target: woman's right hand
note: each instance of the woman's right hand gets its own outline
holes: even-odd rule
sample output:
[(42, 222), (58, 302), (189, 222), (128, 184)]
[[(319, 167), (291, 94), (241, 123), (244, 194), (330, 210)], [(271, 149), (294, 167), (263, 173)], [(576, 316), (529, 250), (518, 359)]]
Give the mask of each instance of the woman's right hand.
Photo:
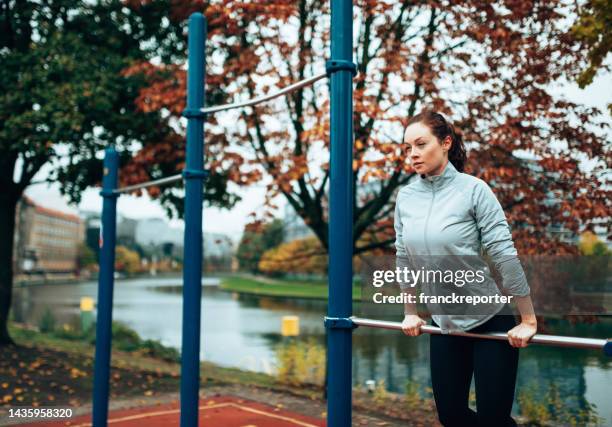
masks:
[(405, 316), (402, 322), (402, 330), (405, 335), (411, 336), (415, 337), (421, 335), (421, 326), (427, 323), (417, 315), (405, 315)]

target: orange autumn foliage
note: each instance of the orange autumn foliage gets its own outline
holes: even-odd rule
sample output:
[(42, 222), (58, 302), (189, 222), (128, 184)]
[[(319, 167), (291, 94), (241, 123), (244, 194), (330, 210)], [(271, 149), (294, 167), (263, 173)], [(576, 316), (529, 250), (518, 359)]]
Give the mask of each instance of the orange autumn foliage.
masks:
[[(466, 171), (489, 182), (504, 208), (520, 253), (576, 253), (578, 247), (562, 242), (550, 229), (556, 227), (575, 234), (609, 214), (611, 205), (604, 172), (611, 167), (612, 156), (608, 141), (609, 121), (596, 109), (571, 102), (553, 91), (562, 77), (576, 77), (584, 67), (588, 54), (567, 29), (572, 25), (565, 17), (572, 12), (572, 2), (495, 1), (429, 2), (383, 2), (372, 0), (354, 1), (355, 57), (359, 73), (354, 80), (354, 143), (353, 155), (354, 189), (376, 182), (378, 191), (372, 195), (355, 194), (353, 209), (354, 254), (391, 246), (394, 239), (392, 218), (395, 193), (414, 174), (402, 149), (402, 130), (409, 117), (425, 107), (432, 107), (447, 115), (461, 132), (469, 150)], [(328, 247), (329, 125), (329, 86), (320, 82), (272, 102), (233, 112), (209, 115), (205, 127), (206, 166), (213, 173), (224, 173), (231, 182), (245, 187), (266, 178), (266, 198), (254, 216), (256, 222), (268, 217), (278, 196), (287, 201), (311, 228), (325, 251)], [(275, 1), (219, 1), (199, 2), (174, 0), (173, 19), (185, 19), (192, 10), (201, 10), (208, 19), (206, 102), (211, 106), (260, 96), (320, 72), (329, 54), (330, 7), (326, 0)], [(151, 86), (141, 92), (138, 103), (143, 110), (165, 110), (177, 120), (185, 102), (185, 69), (183, 64), (145, 64), (137, 64), (126, 72), (143, 74)], [(154, 160), (177, 171), (184, 160), (184, 145), (180, 137), (171, 136), (145, 148), (125, 169), (124, 182), (152, 173), (149, 162)], [(579, 167), (583, 159), (591, 160), (595, 167), (587, 172)], [(363, 235), (375, 233), (382, 237), (363, 245)]]

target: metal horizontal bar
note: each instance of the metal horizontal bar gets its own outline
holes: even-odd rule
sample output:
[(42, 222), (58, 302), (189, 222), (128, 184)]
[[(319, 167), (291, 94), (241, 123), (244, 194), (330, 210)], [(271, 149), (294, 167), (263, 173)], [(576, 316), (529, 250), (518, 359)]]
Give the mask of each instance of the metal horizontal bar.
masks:
[(327, 76), (327, 72), (325, 72), (297, 82), (286, 87), (275, 93), (252, 99), (247, 101), (202, 108), (200, 111), (203, 113), (212, 113), (220, 111), (250, 106), (265, 102), (296, 90), (313, 83)]
[[(530, 343), (556, 346), (603, 350), (608, 354), (612, 342), (608, 339), (585, 338), (565, 336), (548, 335), (536, 334), (531, 338)], [(349, 318), (356, 324), (360, 326), (364, 326), (387, 329), (401, 330), (401, 322), (395, 322), (361, 318), (353, 316)], [(484, 334), (465, 332), (453, 332), (448, 335), (488, 339), (503, 340), (507, 342), (508, 338), (506, 333), (484, 333)], [(422, 332), (432, 334), (443, 334), (438, 326), (424, 325), (420, 327)]]
[(149, 187), (162, 185), (171, 183), (179, 181), (183, 179), (182, 174), (179, 174), (171, 176), (155, 180), (128, 186), (116, 189), (113, 192), (118, 194), (123, 193), (128, 193), (137, 190)]

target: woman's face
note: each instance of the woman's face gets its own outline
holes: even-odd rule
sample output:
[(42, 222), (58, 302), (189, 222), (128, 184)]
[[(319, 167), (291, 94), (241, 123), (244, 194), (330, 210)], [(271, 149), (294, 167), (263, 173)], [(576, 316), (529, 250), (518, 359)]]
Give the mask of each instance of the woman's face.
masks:
[(406, 128), (404, 136), (404, 148), (408, 158), (417, 173), (427, 175), (437, 175), (441, 174), (448, 160), (448, 151), (451, 145), (451, 139), (448, 135), (441, 144), (438, 140), (432, 133), (429, 127), (422, 123), (418, 122), (410, 125)]

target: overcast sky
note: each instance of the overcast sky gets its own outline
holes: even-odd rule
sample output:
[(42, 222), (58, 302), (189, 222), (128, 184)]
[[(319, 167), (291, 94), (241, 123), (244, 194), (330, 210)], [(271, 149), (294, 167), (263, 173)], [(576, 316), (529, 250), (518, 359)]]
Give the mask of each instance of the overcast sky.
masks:
[[(215, 232), (227, 234), (237, 243), (247, 222), (249, 213), (260, 208), (263, 204), (265, 189), (264, 185), (259, 184), (239, 193), (244, 199), (231, 210), (222, 210), (205, 206), (204, 211), (203, 227), (205, 232)], [(59, 192), (59, 184), (36, 184), (27, 188), (26, 194), (37, 203), (43, 206), (71, 213), (78, 213), (79, 210), (100, 211), (102, 202), (98, 189), (90, 189), (84, 192), (81, 203), (77, 206), (69, 205)], [(563, 87), (561, 95), (575, 102), (597, 107), (605, 111), (608, 103), (612, 102), (610, 95), (612, 91), (612, 74), (608, 73), (597, 77), (593, 83), (583, 91), (573, 84)], [(142, 197), (122, 196), (118, 199), (118, 213), (126, 217), (135, 218), (166, 217), (164, 209), (156, 202), (150, 200), (146, 195)], [(42, 169), (33, 180), (37, 181), (45, 179), (49, 167)], [(281, 216), (285, 201), (281, 199), (276, 200), (281, 210), (277, 216)], [(177, 226), (182, 223), (175, 220), (170, 223)]]

